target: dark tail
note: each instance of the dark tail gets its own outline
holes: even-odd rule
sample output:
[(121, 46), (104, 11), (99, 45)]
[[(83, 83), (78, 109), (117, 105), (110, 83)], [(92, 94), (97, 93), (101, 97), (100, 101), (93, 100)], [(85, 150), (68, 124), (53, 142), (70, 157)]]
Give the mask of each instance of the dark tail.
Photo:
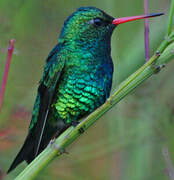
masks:
[(24, 143), (24, 144), (21, 149), (17, 155), (15, 159), (11, 165), (8, 171), (6, 172), (9, 173), (14, 169), (16, 168), (16, 166), (25, 160), (28, 162), (26, 163), (30, 163), (30, 161), (28, 161), (28, 157), (31, 156), (33, 149), (33, 144), (31, 138), (31, 137), (32, 136), (28, 135)]
[[(36, 154), (35, 150), (37, 146), (36, 136), (38, 131), (37, 132), (36, 125), (32, 130), (32, 134), (30, 131), (29, 133), (24, 143), (24, 144), (19, 152), (16, 157), (12, 164), (7, 172), (8, 173), (15, 169), (17, 165), (24, 161), (25, 161), (29, 164), (35, 158)], [(52, 126), (52, 123), (51, 125), (47, 123), (47, 126), (46, 124), (44, 135), (42, 139), (41, 144), (39, 149), (38, 154), (42, 152), (46, 147), (50, 141), (53, 137), (57, 137), (70, 126), (70, 124), (66, 124), (62, 121), (64, 120), (58, 120), (56, 126)]]

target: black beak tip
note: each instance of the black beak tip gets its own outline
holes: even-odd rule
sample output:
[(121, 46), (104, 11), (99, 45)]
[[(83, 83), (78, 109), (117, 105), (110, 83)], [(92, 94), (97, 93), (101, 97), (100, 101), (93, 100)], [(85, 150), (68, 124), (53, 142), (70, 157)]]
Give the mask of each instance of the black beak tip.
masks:
[(165, 15), (165, 13), (152, 13), (148, 16), (150, 17), (153, 17), (158, 16)]

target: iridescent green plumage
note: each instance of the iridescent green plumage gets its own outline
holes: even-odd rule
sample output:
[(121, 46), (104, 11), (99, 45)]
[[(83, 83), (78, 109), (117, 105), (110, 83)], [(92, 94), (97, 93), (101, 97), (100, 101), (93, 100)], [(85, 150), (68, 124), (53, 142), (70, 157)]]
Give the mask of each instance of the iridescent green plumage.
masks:
[(58, 136), (74, 122), (78, 122), (83, 117), (94, 111), (98, 107), (104, 103), (109, 96), (112, 82), (113, 65), (110, 53), (111, 51), (110, 46), (111, 36), (115, 26), (112, 24), (113, 18), (97, 8), (91, 7), (79, 8), (76, 12), (75, 12), (66, 20), (59, 38), (59, 44), (52, 50), (47, 59), (42, 78), (38, 89), (38, 93), (33, 110), (32, 118), (29, 129), (29, 132), (25, 142), (21, 150), (17, 156), (9, 170), (9, 172), (17, 166), (21, 162), (25, 160), (29, 163), (44, 149), (52, 138)]

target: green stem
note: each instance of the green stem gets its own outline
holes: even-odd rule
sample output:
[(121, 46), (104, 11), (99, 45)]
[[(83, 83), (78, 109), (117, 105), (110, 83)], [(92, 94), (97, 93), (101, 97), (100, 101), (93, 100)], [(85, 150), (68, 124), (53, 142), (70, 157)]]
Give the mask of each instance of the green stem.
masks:
[[(173, 45), (172, 49), (174, 45), (174, 43), (170, 44), (172, 42), (167, 39), (165, 39), (161, 44), (157, 51), (159, 52), (155, 54), (155, 55), (150, 58), (149, 61), (124, 81), (116, 90), (104, 104), (91, 114), (85, 119), (80, 122), (76, 127), (71, 127), (66, 130), (62, 135), (58, 137), (54, 143), (52, 143), (35, 159), (19, 174), (15, 180), (24, 180), (22, 179), (29, 180), (34, 179), (39, 172), (45, 167), (55, 158), (65, 152), (64, 149), (69, 145), (76, 139), (81, 135), (80, 130), (81, 129), (86, 130), (93, 124), (104, 114), (109, 110), (122, 99), (127, 95), (134, 89), (148, 78), (153, 75), (156, 71), (156, 67), (155, 69), (156, 64), (161, 65), (165, 63), (169, 62), (169, 57), (173, 59), (173, 53), (172, 56), (168, 56), (168, 54), (166, 54), (167, 58), (163, 56), (162, 61), (160, 57), (159, 59), (159, 55), (158, 53), (162, 53), (164, 50), (167, 52), (172, 52), (165, 50), (167, 49), (169, 45)], [(171, 34), (170, 37), (173, 38)]]
[(170, 8), (169, 17), (168, 25), (167, 34), (169, 36), (172, 30), (173, 21), (174, 9), (174, 0), (171, 0), (171, 4)]

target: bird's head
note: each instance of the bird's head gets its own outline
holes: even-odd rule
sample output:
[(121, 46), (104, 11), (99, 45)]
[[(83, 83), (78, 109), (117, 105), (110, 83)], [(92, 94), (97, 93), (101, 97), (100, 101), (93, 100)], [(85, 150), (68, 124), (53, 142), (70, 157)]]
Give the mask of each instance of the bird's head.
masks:
[(100, 41), (110, 41), (111, 36), (113, 31), (116, 26), (122, 23), (139, 19), (149, 18), (152, 17), (162, 15), (162, 13), (153, 14), (147, 15), (138, 16), (119, 18), (115, 19), (111, 16), (107, 14), (103, 11), (97, 8), (93, 7), (82, 7), (78, 9), (72, 14), (72, 15), (68, 17), (64, 24), (64, 26), (61, 33), (59, 38), (59, 42), (73, 42), (75, 41), (81, 43), (85, 42), (86, 43), (92, 42), (92, 43), (96, 42), (97, 43)]
[(99, 9), (98, 9), (94, 7), (82, 7), (76, 10), (72, 15), (68, 17), (64, 24), (60, 37), (60, 39), (67, 41), (75, 41), (73, 40), (86, 41), (84, 42), (91, 40), (101, 39), (111, 36), (112, 32), (115, 27), (116, 26), (112, 24), (112, 22), (114, 19), (114, 18), (108, 15)]

